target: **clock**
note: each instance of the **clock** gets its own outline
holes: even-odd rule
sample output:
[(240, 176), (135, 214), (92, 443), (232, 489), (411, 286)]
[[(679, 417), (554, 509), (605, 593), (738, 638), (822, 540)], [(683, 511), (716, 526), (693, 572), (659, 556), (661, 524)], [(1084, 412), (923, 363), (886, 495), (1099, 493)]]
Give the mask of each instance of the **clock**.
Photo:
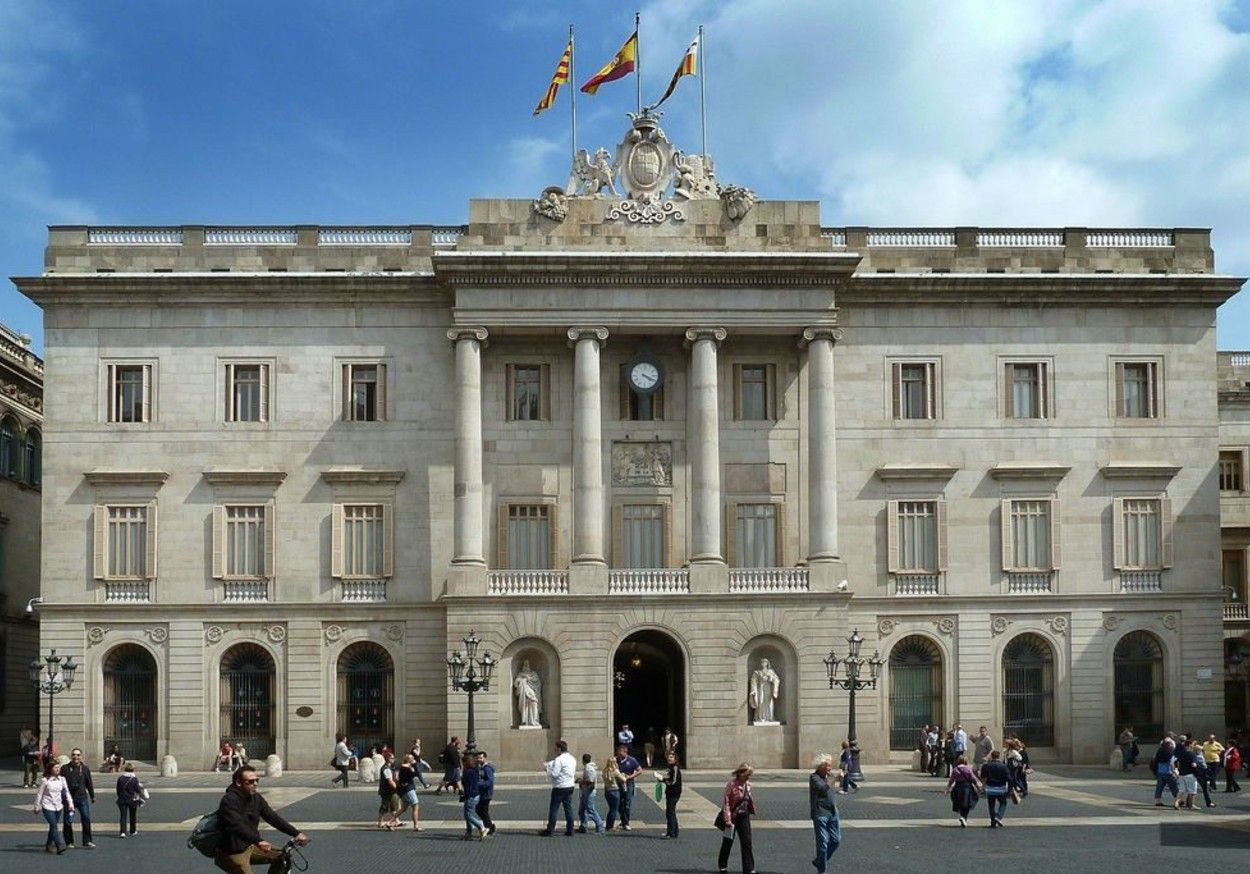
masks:
[(641, 357), (636, 359), (628, 365), (627, 374), (627, 379), (631, 389), (635, 392), (641, 394), (649, 394), (653, 393), (662, 387), (664, 371), (659, 361), (649, 357)]

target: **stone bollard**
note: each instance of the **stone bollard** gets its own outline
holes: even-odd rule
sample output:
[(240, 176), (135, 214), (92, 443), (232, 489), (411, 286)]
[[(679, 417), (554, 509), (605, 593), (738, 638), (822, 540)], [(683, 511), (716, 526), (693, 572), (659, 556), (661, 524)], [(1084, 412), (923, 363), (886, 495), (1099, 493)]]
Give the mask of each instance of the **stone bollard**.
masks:
[(165, 755), (162, 759), (160, 769), (160, 773), (162, 777), (176, 777), (178, 774), (178, 765), (174, 756), (170, 755)]
[(1110, 755), (1108, 765), (1111, 770), (1116, 771), (1123, 771), (1123, 751), (1117, 746)]
[(265, 776), (268, 778), (277, 778), (282, 776), (283, 766), (281, 758), (277, 754), (272, 754), (266, 757), (265, 766)]
[(359, 781), (368, 784), (376, 782), (378, 778), (378, 770), (372, 758), (365, 756), (360, 758), (357, 768)]
[(922, 771), (922, 764), (923, 760), (921, 751), (917, 749), (912, 751), (911, 758), (911, 769), (917, 771)]

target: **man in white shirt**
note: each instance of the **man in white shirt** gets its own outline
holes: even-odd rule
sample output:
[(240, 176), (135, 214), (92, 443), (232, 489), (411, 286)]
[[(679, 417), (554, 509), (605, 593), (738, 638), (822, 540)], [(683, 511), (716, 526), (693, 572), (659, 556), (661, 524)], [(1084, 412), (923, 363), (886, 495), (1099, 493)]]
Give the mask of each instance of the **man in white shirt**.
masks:
[(574, 821), (571, 801), (575, 785), (576, 761), (568, 751), (567, 741), (559, 740), (556, 744), (556, 756), (550, 761), (544, 763), (544, 769), (552, 785), (547, 826), (539, 834), (546, 837), (553, 836), (558, 808), (563, 807), (566, 823), (566, 836), (571, 836), (574, 832)]
[(968, 737), (967, 732), (963, 729), (961, 724), (956, 723), (953, 735), (953, 747), (956, 758), (966, 754), (968, 747)]
[(632, 752), (632, 747), (635, 736), (628, 724), (623, 724), (617, 735), (617, 744), (626, 746), (628, 750)]

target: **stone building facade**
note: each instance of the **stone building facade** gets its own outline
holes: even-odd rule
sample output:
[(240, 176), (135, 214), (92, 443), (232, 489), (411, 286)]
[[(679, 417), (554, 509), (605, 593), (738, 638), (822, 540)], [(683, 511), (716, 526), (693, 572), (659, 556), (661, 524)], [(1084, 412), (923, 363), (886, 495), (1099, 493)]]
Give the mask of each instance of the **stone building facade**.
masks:
[[(253, 755), (275, 750), (293, 767), (322, 767), (337, 730), (365, 744), (465, 735), (467, 696), (448, 687), (446, 657), (473, 630), (497, 662), (490, 689), (475, 696), (476, 740), (507, 767), (528, 768), (562, 736), (578, 751), (606, 754), (616, 725), (677, 731), (689, 766), (798, 766), (845, 735), (847, 696), (830, 688), (823, 659), (856, 629), (884, 661), (878, 686), (857, 696), (857, 726), (866, 761), (906, 756), (920, 723), (962, 723), (1026, 736), (1037, 760), (1103, 761), (1121, 722), (1151, 732), (1220, 729), (1219, 422), (1212, 386), (1216, 310), (1243, 282), (1216, 273), (1206, 230), (827, 228), (815, 202), (682, 199), (679, 209), (556, 192), (537, 200), (472, 200), (466, 227), (51, 228), (44, 274), (14, 281), (44, 308), (49, 360), (45, 519), (64, 536), (44, 541), (42, 645), (81, 656), (80, 680), (58, 700), (58, 726), (96, 750), (118, 741), (139, 758), (173, 753), (185, 768), (207, 767), (221, 741), (244, 739)], [(776, 676), (771, 714), (747, 693), (765, 658)], [(524, 725), (516, 694), (533, 688), (540, 700), (538, 725)]]
[(1218, 354), (1218, 401), (1220, 424), (1219, 480), (1221, 532), (1221, 581), (1224, 600), (1224, 653), (1225, 713), (1228, 728), (1243, 730), (1250, 728), (1250, 617), (1247, 560), (1250, 555), (1250, 485), (1247, 481), (1250, 459), (1250, 352), (1229, 351)]

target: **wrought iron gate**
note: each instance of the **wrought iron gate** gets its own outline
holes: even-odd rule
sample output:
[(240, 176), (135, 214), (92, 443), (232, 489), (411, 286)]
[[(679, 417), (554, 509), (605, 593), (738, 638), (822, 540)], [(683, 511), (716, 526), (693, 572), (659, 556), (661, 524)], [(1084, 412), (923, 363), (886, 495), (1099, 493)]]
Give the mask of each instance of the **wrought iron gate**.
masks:
[(104, 670), (104, 755), (108, 755), (113, 745), (118, 745), (124, 758), (151, 762), (156, 760), (157, 716), (156, 679), (156, 666), (151, 656), (142, 647), (128, 644), (116, 648), (107, 659)]
[(241, 644), (227, 653), (222, 662), (220, 689), (220, 743), (243, 744), (250, 759), (261, 759), (275, 752), (275, 669), (272, 659), (262, 648), (253, 644)]
[(1048, 643), (1036, 635), (1024, 633), (1008, 643), (1003, 655), (1004, 687), (1003, 699), (1005, 735), (1014, 735), (1030, 746), (1054, 746), (1053, 693), (1053, 657)]
[(941, 721), (942, 682), (941, 656), (932, 643), (923, 638), (913, 636), (900, 641), (891, 652), (889, 664), (890, 749), (895, 750), (911, 750), (917, 747), (920, 726)]
[(1115, 724), (1114, 731), (1117, 735), (1126, 726), (1132, 726), (1136, 735), (1148, 743), (1160, 740), (1164, 734), (1163, 717), (1163, 654), (1157, 639), (1146, 631), (1135, 631), (1125, 635), (1116, 646), (1114, 654), (1114, 700)]
[(361, 756), (367, 755), (372, 747), (394, 746), (394, 693), (393, 664), (387, 652), (376, 644), (362, 642), (349, 647), (339, 659), (337, 680), (338, 708), (338, 730), (346, 734), (351, 744)]

